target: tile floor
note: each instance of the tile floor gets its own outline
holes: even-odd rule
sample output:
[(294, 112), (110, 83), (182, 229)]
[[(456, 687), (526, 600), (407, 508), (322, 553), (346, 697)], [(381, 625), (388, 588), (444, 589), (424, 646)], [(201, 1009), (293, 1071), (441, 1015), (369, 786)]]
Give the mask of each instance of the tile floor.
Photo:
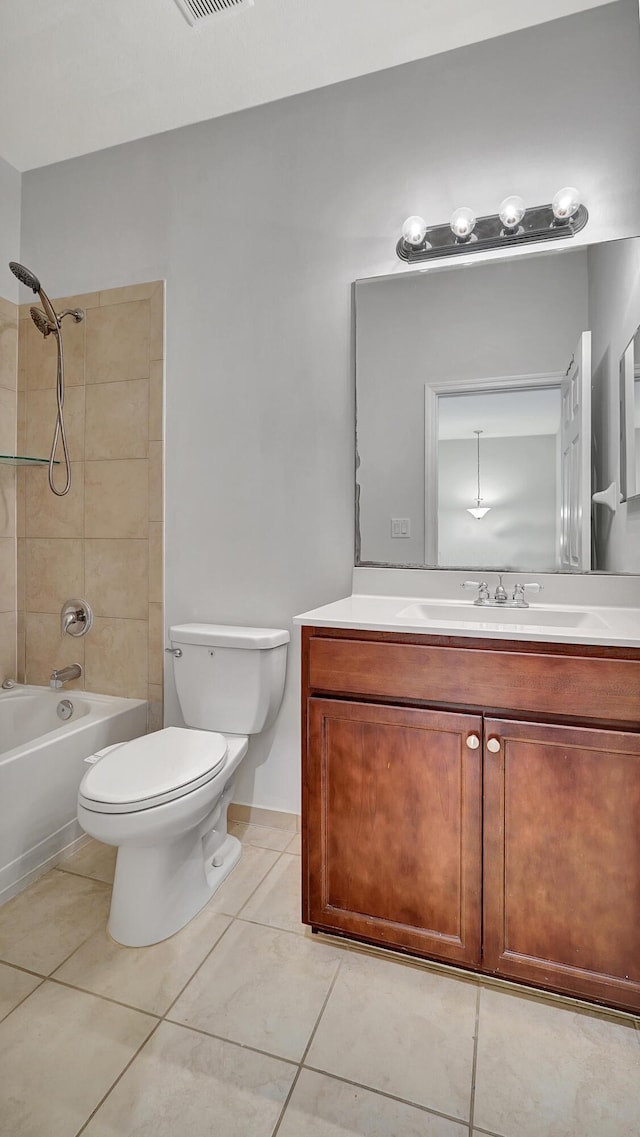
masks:
[(186, 929), (162, 944), (146, 949), (123, 949), (108, 939), (105, 931), (115, 850), (91, 842), (0, 909), (0, 1134), (4, 1137), (236, 1137), (525, 1137), (637, 1137), (640, 1132), (640, 1023), (355, 950), (315, 938), (299, 922), (300, 839), (285, 831), (236, 823), (233, 828), (244, 844), (243, 860), (209, 905)]

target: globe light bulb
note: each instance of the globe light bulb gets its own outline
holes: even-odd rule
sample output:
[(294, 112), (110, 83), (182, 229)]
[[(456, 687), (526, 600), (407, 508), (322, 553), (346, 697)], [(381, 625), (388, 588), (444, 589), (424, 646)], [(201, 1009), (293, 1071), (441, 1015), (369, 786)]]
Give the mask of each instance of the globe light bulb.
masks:
[(499, 217), (505, 229), (511, 231), (517, 230), (526, 211), (526, 206), (524, 200), (519, 196), (515, 195), (505, 198), (502, 202), (499, 209)]
[(406, 219), (402, 227), (402, 236), (405, 243), (417, 248), (423, 243), (427, 230), (427, 224), (423, 218), (417, 215), (413, 215)]
[(476, 224), (476, 218), (472, 210), (466, 207), (463, 207), (455, 210), (450, 219), (450, 228), (458, 241), (464, 242), (470, 239)]
[(552, 209), (554, 217), (558, 222), (568, 222), (577, 212), (581, 203), (581, 195), (579, 190), (575, 187), (564, 187), (555, 194), (552, 203)]

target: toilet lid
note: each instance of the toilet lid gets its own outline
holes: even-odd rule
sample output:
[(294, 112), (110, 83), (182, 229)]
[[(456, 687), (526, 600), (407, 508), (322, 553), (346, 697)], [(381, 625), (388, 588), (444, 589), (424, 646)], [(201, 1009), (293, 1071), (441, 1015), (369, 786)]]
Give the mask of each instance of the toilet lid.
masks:
[(135, 739), (112, 748), (86, 772), (80, 786), (80, 799), (88, 802), (90, 808), (102, 807), (105, 812), (117, 812), (143, 808), (182, 796), (213, 778), (223, 765), (227, 750), (227, 740), (219, 733), (170, 727)]

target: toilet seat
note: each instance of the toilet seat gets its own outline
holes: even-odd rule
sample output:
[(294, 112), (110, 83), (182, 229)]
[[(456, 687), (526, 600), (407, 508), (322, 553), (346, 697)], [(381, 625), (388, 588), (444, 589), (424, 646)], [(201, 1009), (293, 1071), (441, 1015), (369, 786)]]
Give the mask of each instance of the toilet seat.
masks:
[(150, 808), (182, 797), (213, 779), (224, 765), (227, 753), (227, 739), (219, 733), (174, 727), (169, 727), (162, 730), (113, 747), (91, 767), (83, 777), (79, 791), (79, 803), (89, 810), (101, 813), (127, 813)]

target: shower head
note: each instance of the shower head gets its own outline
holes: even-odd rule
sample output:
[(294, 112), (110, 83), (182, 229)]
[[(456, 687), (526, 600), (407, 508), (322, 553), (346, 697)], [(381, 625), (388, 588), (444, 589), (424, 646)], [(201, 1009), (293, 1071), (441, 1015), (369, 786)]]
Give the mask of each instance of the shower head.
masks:
[(31, 271), (21, 264), (13, 261), (9, 263), (9, 267), (14, 276), (22, 283), (31, 288), (34, 293), (40, 292), (41, 288), (40, 281)]
[(34, 324), (38, 330), (45, 337), (55, 330), (55, 328), (47, 318), (44, 312), (39, 308), (31, 306), (30, 310), (30, 314)]
[[(44, 310), (45, 317), (51, 326), (51, 330), (59, 328), (59, 322), (54, 309), (49, 298), (42, 288), (39, 279), (26, 267), (16, 262), (11, 261), (9, 264), (10, 269), (14, 276), (22, 283), (33, 290), (33, 292), (38, 293)], [(45, 334), (43, 330), (33, 316), (33, 309), (32, 312), (32, 318), (41, 331)]]

